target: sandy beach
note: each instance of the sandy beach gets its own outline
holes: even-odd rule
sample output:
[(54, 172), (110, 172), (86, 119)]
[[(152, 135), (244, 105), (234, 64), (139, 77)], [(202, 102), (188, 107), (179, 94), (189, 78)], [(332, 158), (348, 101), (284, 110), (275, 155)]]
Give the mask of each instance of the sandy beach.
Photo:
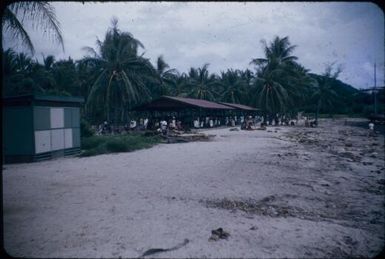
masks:
[[(128, 153), (111, 154), (85, 158), (70, 157), (36, 163), (3, 165), (3, 197), (4, 241), (5, 249), (10, 255), (20, 257), (43, 257), (132, 258), (139, 257), (147, 250), (153, 248), (170, 248), (188, 239), (188, 244), (176, 250), (152, 254), (153, 258), (226, 258), (230, 257), (255, 258), (288, 258), (373, 257), (382, 250), (384, 243), (385, 176), (384, 153), (384, 134), (368, 137), (368, 129), (350, 126), (343, 119), (337, 120), (321, 120), (319, 128), (289, 127), (270, 127), (265, 131), (231, 131), (227, 128), (209, 130), (205, 132), (216, 135), (213, 141), (170, 144), (161, 144), (151, 148)], [(231, 235), (227, 238), (209, 242), (212, 230), (220, 227)]]

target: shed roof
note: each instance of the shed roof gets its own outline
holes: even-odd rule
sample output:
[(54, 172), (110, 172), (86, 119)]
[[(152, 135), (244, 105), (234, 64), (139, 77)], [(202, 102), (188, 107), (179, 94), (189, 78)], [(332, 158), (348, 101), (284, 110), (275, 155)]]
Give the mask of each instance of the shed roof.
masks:
[(8, 106), (28, 105), (53, 104), (63, 104), (78, 106), (85, 101), (83, 97), (63, 96), (40, 95), (21, 95), (19, 96), (15, 96), (3, 97), (2, 100), (3, 105)]
[(224, 110), (233, 110), (234, 108), (222, 104), (209, 101), (200, 99), (187, 98), (181, 97), (161, 96), (161, 97), (147, 104), (145, 104), (135, 108), (134, 110), (172, 110), (190, 107), (197, 108), (207, 109)]
[(218, 103), (222, 104), (232, 107), (236, 109), (251, 111), (254, 111), (259, 110), (259, 109), (252, 107), (240, 104), (229, 103), (225, 102), (220, 102)]

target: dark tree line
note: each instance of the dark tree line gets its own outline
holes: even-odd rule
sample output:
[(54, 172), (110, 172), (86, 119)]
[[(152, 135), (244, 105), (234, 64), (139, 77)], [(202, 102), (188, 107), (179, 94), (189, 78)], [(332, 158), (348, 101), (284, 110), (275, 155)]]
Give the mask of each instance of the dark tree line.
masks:
[(92, 124), (107, 120), (117, 123), (127, 122), (129, 110), (137, 105), (147, 102), (162, 95), (187, 97), (244, 104), (260, 108), (265, 115), (279, 113), (294, 113), (298, 111), (313, 112), (317, 117), (319, 113), (361, 113), (370, 112), (371, 97), (344, 83), (337, 79), (341, 70), (332, 65), (327, 66), (323, 75), (312, 74), (300, 63), (294, 53), (296, 46), (291, 44), (288, 37), (275, 37), (270, 43), (262, 42), (265, 57), (250, 58), (250, 64), (254, 66), (253, 70), (237, 70), (229, 69), (216, 74), (209, 72), (209, 64), (204, 64), (200, 67), (191, 69), (186, 73), (181, 73), (176, 69), (170, 67), (161, 55), (154, 64), (140, 52), (144, 49), (143, 44), (130, 33), (119, 30), (117, 19), (112, 19), (112, 25), (107, 31), (103, 40), (97, 40), (94, 48), (84, 46), (85, 56), (81, 59), (75, 61), (71, 58), (56, 61), (53, 56), (44, 57), (42, 64), (23, 53), (17, 53), (10, 49), (3, 51), (3, 95), (39, 94), (81, 96), (85, 97), (84, 115)]

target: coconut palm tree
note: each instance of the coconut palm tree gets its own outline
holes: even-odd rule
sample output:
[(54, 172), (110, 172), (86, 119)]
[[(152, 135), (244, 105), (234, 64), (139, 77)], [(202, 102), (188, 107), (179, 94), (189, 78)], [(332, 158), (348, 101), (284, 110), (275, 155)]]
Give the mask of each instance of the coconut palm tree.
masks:
[(170, 77), (171, 80), (169, 81), (170, 91), (170, 95), (175, 96), (186, 97), (187, 95), (186, 88), (188, 80), (188, 77), (186, 73), (182, 73), (181, 75), (178, 71), (175, 71)]
[(214, 74), (209, 75), (208, 68), (209, 64), (204, 64), (201, 68), (195, 69), (196, 68), (191, 68), (188, 74), (189, 78), (186, 86), (188, 89), (188, 96), (199, 99), (204, 99), (212, 101), (216, 100), (219, 95), (215, 88), (220, 86), (219, 80), (217, 78)]
[(4, 32), (8, 32), (13, 39), (20, 40), (23, 46), (27, 48), (34, 55), (34, 47), (30, 37), (24, 26), (27, 22), (34, 28), (38, 28), (53, 38), (53, 40), (61, 45), (64, 52), (64, 45), (59, 22), (56, 18), (54, 7), (50, 3), (41, 1), (19, 1), (11, 4), (5, 7), (2, 19), (2, 27)]
[(144, 48), (143, 44), (129, 33), (120, 31), (117, 26), (118, 20), (115, 18), (112, 19), (112, 27), (107, 31), (104, 41), (97, 40), (97, 44), (99, 52), (90, 47), (84, 47), (84, 50), (88, 51), (90, 55), (86, 56), (81, 62), (86, 63), (92, 63), (98, 72), (97, 77), (91, 86), (85, 107), (87, 111), (92, 113), (92, 109), (97, 109), (101, 106), (105, 107), (104, 117), (109, 121), (113, 120), (114, 122), (123, 121), (126, 117), (128, 110), (134, 105), (150, 99), (150, 94), (146, 86), (147, 81), (153, 83), (156, 78), (156, 72), (149, 60), (138, 54), (139, 47)]
[(3, 92), (5, 96), (16, 95), (39, 93), (44, 93), (41, 82), (39, 80), (42, 75), (41, 70), (41, 65), (36, 62), (29, 56), (23, 53), (17, 53), (12, 50), (13, 49), (9, 49), (3, 53)]
[(170, 87), (173, 82), (174, 78), (174, 74), (176, 73), (176, 69), (169, 69), (169, 65), (165, 62), (163, 57), (162, 55), (157, 58), (157, 64), (156, 69), (159, 82), (157, 85), (157, 89), (158, 88), (156, 92), (158, 92), (160, 96), (169, 94), (170, 90)]
[(264, 49), (265, 57), (253, 59), (250, 63), (256, 65), (256, 77), (254, 81), (254, 104), (262, 108), (266, 114), (273, 114), (279, 112), (285, 112), (292, 102), (292, 97), (296, 89), (294, 85), (289, 83), (291, 82), (295, 76), (295, 70), (297, 57), (292, 55), (291, 55), (296, 46), (290, 44), (288, 37), (281, 38), (275, 37), (273, 41), (268, 45), (266, 41), (262, 41)]
[(230, 69), (226, 71), (228, 72), (221, 72), (221, 83), (224, 88), (224, 92), (223, 90), (221, 97), (221, 100), (225, 102), (238, 103), (245, 103), (246, 92), (247, 88), (247, 82), (246, 80), (242, 78), (242, 72), (239, 70), (234, 70)]

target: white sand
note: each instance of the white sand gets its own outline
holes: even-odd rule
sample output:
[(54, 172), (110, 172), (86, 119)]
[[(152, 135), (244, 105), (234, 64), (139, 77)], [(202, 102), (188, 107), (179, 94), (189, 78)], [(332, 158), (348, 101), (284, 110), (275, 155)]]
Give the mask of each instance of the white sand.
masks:
[[(176, 144), (162, 144), (149, 149), (128, 153), (103, 155), (87, 158), (64, 158), (37, 163), (6, 165), (3, 174), (4, 237), (5, 249), (10, 255), (24, 257), (86, 257), (90, 258), (111, 257), (138, 257), (149, 248), (169, 248), (188, 238), (191, 242), (178, 250), (156, 254), (150, 257), (172, 258), (201, 257), (253, 257), (291, 257), (324, 257), (375, 256), (384, 246), (384, 136), (367, 139), (365, 129), (343, 126), (343, 120), (323, 121), (319, 129), (281, 127), (276, 134), (273, 126), (267, 131), (230, 131), (226, 128), (207, 131), (217, 135), (212, 142), (196, 142)], [(205, 200), (216, 201), (224, 198), (237, 201), (255, 200), (264, 211), (256, 209), (253, 213), (207, 206)], [(231, 234), (228, 240), (208, 241), (212, 230), (220, 227)], [(308, 132), (307, 139), (319, 140), (323, 146), (298, 142), (294, 134)]]

